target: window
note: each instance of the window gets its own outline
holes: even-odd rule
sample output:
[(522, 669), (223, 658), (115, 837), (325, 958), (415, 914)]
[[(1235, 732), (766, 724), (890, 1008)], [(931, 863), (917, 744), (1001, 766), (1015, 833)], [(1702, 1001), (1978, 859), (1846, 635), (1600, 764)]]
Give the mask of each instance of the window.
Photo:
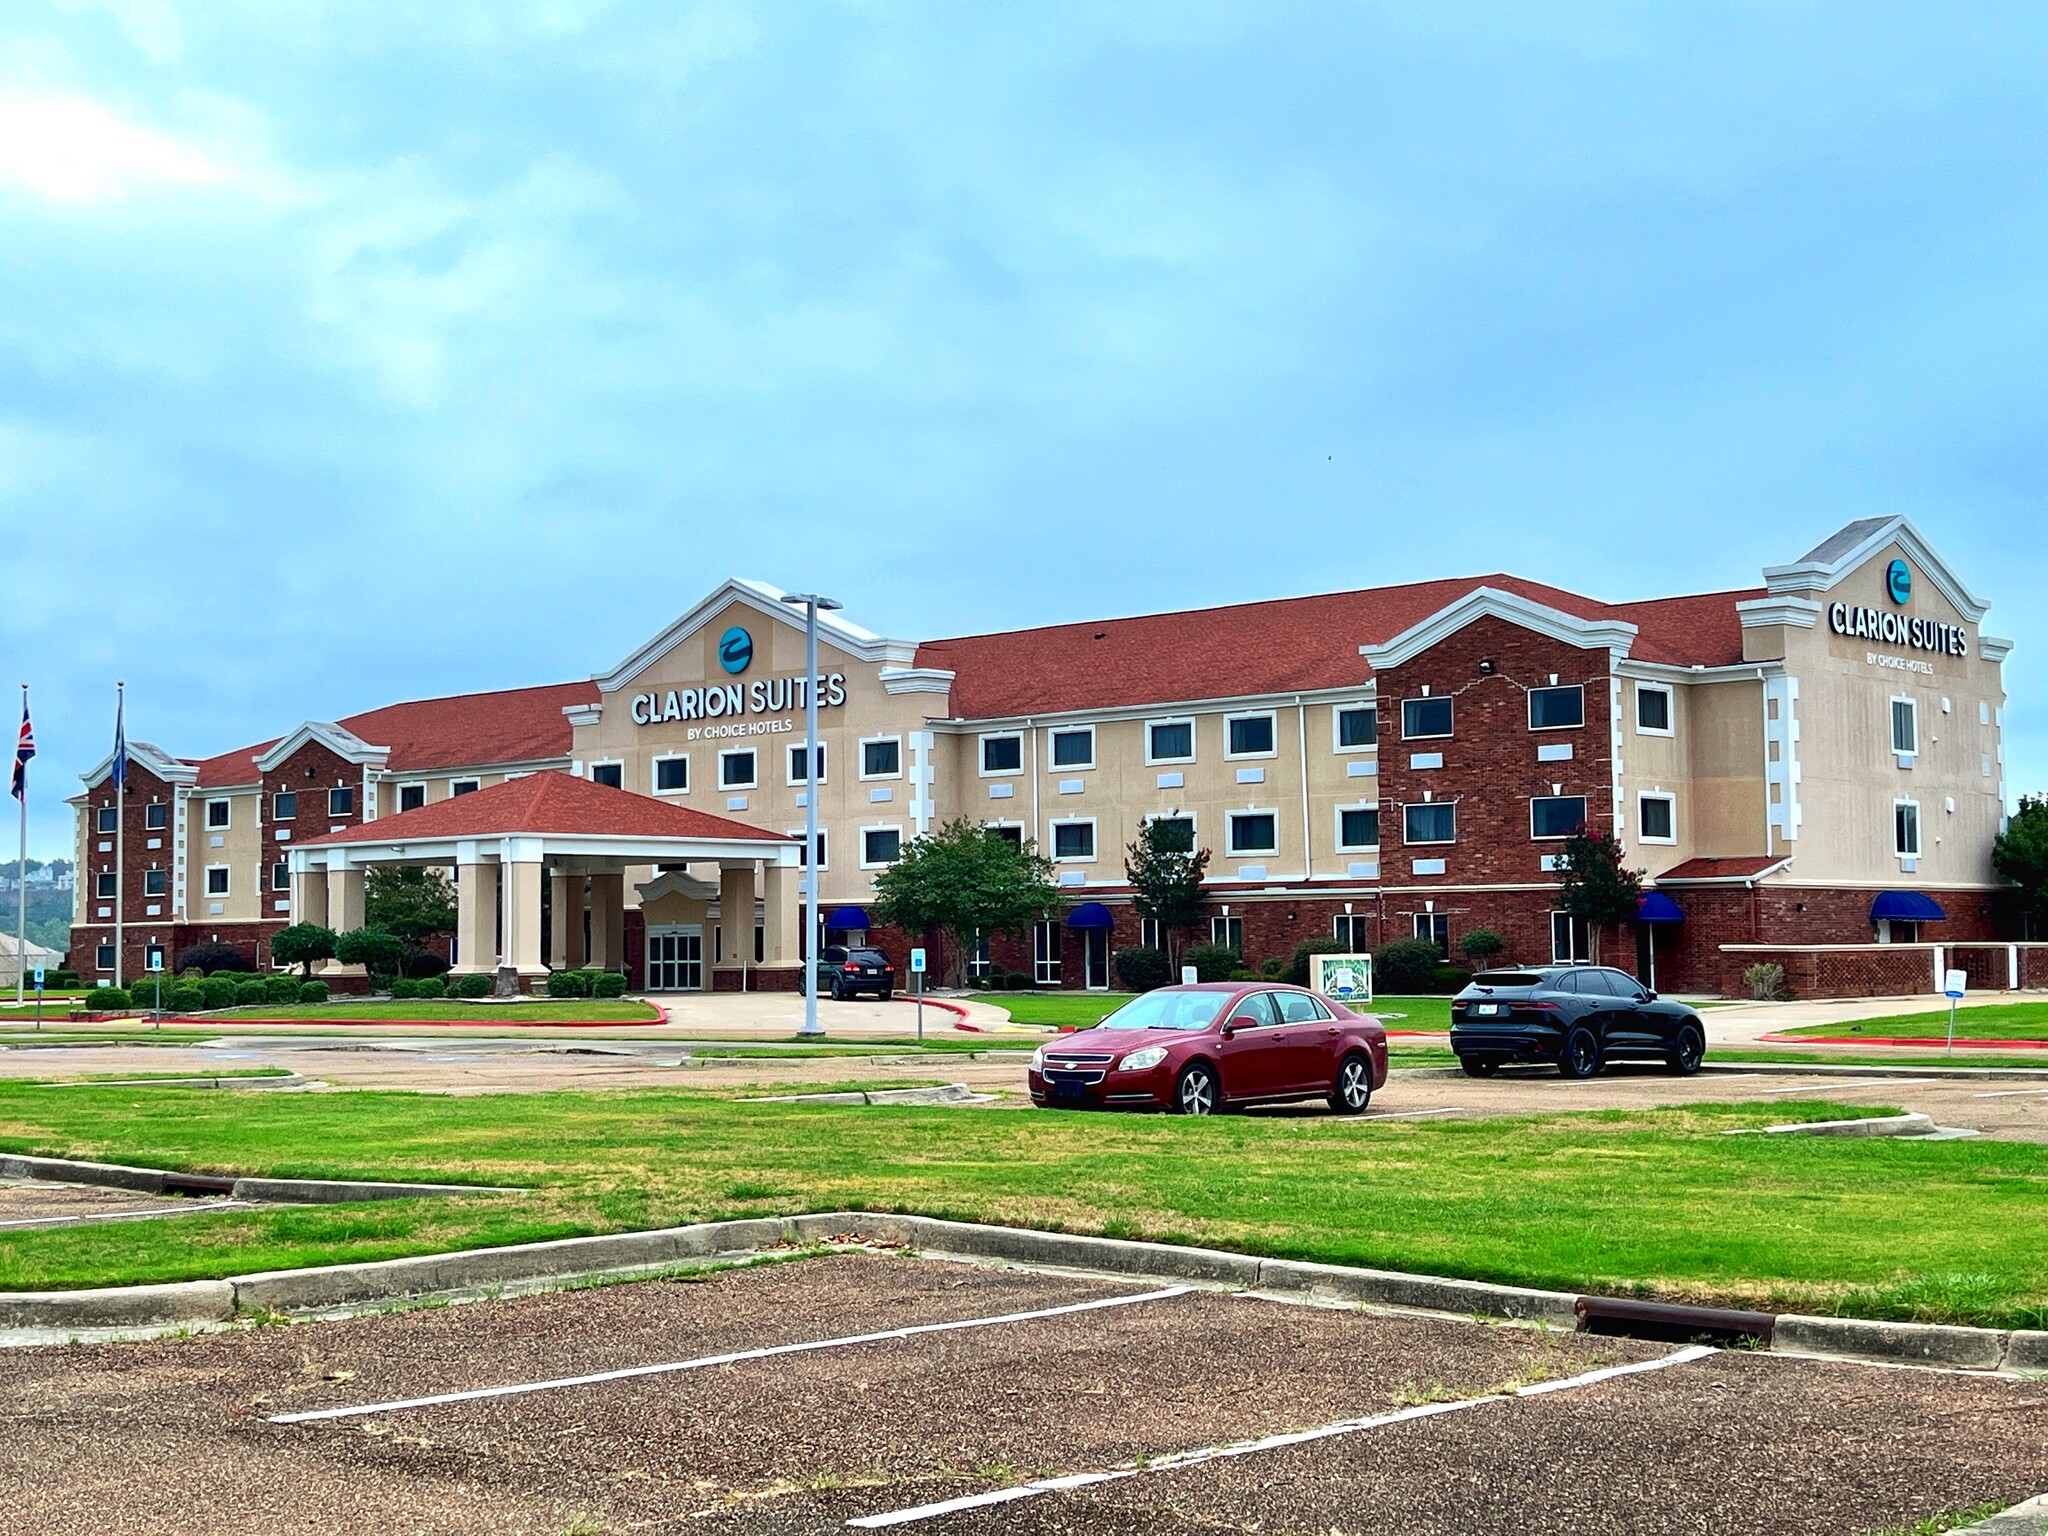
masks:
[(1533, 730), (1583, 726), (1585, 717), (1584, 692), (1582, 685), (1565, 685), (1531, 689), (1528, 696), (1529, 727)]
[(864, 779), (883, 779), (901, 777), (901, 739), (896, 736), (863, 741), (860, 777)]
[(1210, 942), (1230, 949), (1241, 956), (1243, 949), (1243, 921), (1241, 917), (1218, 916), (1210, 918)]
[(1093, 861), (1096, 853), (1096, 822), (1091, 820), (1057, 821), (1052, 824), (1053, 857), (1057, 861)]
[[(787, 784), (796, 785), (807, 783), (807, 753), (805, 744), (796, 744), (787, 748)], [(817, 781), (821, 783), (828, 782), (827, 771), (827, 743), (819, 742), (810, 756)]]
[(588, 772), (591, 782), (613, 788), (623, 789), (623, 763), (619, 761), (591, 762)]
[(1657, 793), (1644, 793), (1638, 797), (1638, 826), (1641, 841), (1647, 843), (1675, 843), (1675, 799), (1672, 795)]
[(208, 866), (205, 871), (205, 893), (209, 896), (225, 896), (229, 894), (230, 886), (230, 869), (226, 866)]
[(1332, 923), (1333, 938), (1347, 953), (1364, 953), (1369, 951), (1369, 917), (1363, 914), (1340, 913), (1333, 916)]
[(1892, 751), (1899, 756), (1917, 755), (1917, 701), (1907, 697), (1896, 697), (1891, 700), (1890, 714)]
[(1050, 734), (1050, 757), (1053, 768), (1091, 768), (1095, 766), (1095, 735), (1093, 726), (1053, 730)]
[(273, 891), (285, 892), (290, 890), (290, 875), (288, 863), (278, 862), (271, 866), (271, 887)]
[(1637, 729), (1640, 733), (1667, 735), (1673, 734), (1672, 690), (1668, 687), (1638, 682), (1635, 686)]
[(1532, 797), (1531, 804), (1531, 837), (1540, 840), (1554, 840), (1566, 838), (1577, 832), (1585, 825), (1587, 814), (1587, 798), (1583, 796)]
[(987, 978), (993, 969), (988, 942), (983, 939), (975, 948), (969, 958), (968, 966), (969, 976), (977, 978)]
[(1228, 1022), (1235, 1028), (1256, 1028), (1276, 1026), (1280, 1021), (1273, 994), (1266, 992), (1257, 992), (1246, 995), (1234, 1010)]
[(719, 782), (722, 789), (750, 789), (757, 785), (757, 754), (751, 749), (736, 749), (721, 752), (719, 756)]
[(214, 799), (206, 802), (206, 827), (210, 830), (221, 830), (230, 827), (231, 809), (231, 801), (224, 799)]
[(1336, 706), (1334, 719), (1335, 747), (1339, 752), (1362, 750), (1376, 745), (1377, 729), (1377, 709), (1375, 705)]
[(1268, 994), (1278, 1008), (1282, 1024), (1322, 1022), (1331, 1017), (1321, 1000), (1312, 994), (1299, 992)]
[(103, 943), (96, 944), (95, 955), (95, 966), (97, 970), (110, 972), (114, 969), (115, 959), (115, 949), (113, 943)]
[(1158, 835), (1159, 846), (1165, 851), (1179, 853), (1192, 853), (1195, 848), (1196, 828), (1194, 819), (1191, 815), (1171, 814), (1147, 817), (1149, 824), (1160, 828)]
[(1060, 979), (1062, 929), (1058, 920), (1043, 920), (1033, 926), (1034, 981), (1039, 985), (1057, 985)]
[(166, 894), (168, 872), (161, 867), (148, 869), (144, 873), (144, 895), (149, 896), (162, 896)]
[(1140, 946), (1165, 951), (1165, 936), (1162, 923), (1157, 918), (1140, 918)]
[(673, 794), (686, 793), (689, 788), (689, 765), (687, 756), (656, 757), (653, 763), (653, 789), (658, 794)]
[(1901, 858), (1917, 858), (1920, 854), (1920, 808), (1917, 801), (1899, 800), (1894, 802), (1895, 854)]
[(1404, 805), (1404, 841), (1408, 844), (1440, 844), (1455, 842), (1455, 805), (1451, 801)]
[(1228, 851), (1235, 857), (1276, 853), (1277, 849), (1277, 815), (1273, 811), (1228, 812)]
[(1015, 824), (995, 823), (986, 825), (985, 830), (1021, 848), (1023, 840), (1023, 828)]
[(1271, 713), (1226, 717), (1226, 758), (1275, 756), (1275, 716)]
[(116, 874), (112, 871), (102, 871), (95, 874), (95, 894), (98, 899), (112, 899), (116, 893)]
[(118, 811), (116, 806), (110, 805), (97, 808), (96, 817), (96, 825), (98, 833), (109, 834), (118, 830)]
[(1449, 737), (1453, 730), (1453, 705), (1450, 697), (1423, 697), (1403, 700), (1402, 705), (1403, 737), (1407, 739)]
[(1379, 847), (1379, 812), (1377, 806), (1339, 807), (1338, 813), (1338, 847), (1344, 850), (1370, 850)]
[(1424, 911), (1412, 915), (1412, 937), (1433, 942), (1442, 956), (1449, 956), (1449, 934), (1447, 914)]
[(1194, 732), (1194, 721), (1185, 719), (1152, 721), (1147, 723), (1147, 764), (1188, 763), (1195, 761)]
[(354, 809), (354, 789), (347, 787), (337, 787), (329, 790), (329, 816), (344, 816), (352, 813)]
[(892, 826), (867, 828), (862, 831), (862, 868), (880, 868), (893, 863), (899, 858), (901, 849), (901, 832), (899, 828)]
[(450, 786), (450, 798), (457, 797), (476, 792), (480, 789), (480, 780), (473, 778), (452, 780)]
[(401, 813), (419, 808), (425, 804), (426, 796), (426, 786), (422, 783), (411, 783), (398, 786), (398, 808)]
[[(829, 847), (826, 827), (820, 826), (817, 832), (817, 844), (819, 855), (818, 865), (821, 870), (829, 869)], [(791, 830), (791, 836), (797, 839), (799, 867), (807, 867), (806, 858), (805, 829), (800, 827)]]
[(164, 802), (152, 802), (145, 807), (144, 825), (146, 830), (161, 831), (168, 829), (170, 806)]
[(1012, 734), (984, 736), (980, 738), (981, 754), (981, 772), (984, 776), (1020, 772), (1022, 764), (1022, 739), (1020, 735)]
[(295, 820), (296, 810), (296, 794), (292, 792), (279, 792), (273, 795), (273, 820)]
[(1557, 964), (1578, 963), (1587, 960), (1590, 954), (1590, 934), (1585, 920), (1563, 911), (1552, 911), (1551, 916), (1552, 962)]

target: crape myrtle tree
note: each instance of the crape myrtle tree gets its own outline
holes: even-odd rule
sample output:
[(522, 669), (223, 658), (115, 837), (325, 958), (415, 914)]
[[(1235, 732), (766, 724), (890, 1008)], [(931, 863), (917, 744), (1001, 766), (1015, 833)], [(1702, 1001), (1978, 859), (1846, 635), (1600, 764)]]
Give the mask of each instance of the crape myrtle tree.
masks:
[(442, 967), (427, 949), (426, 941), (434, 936), (453, 933), (457, 923), (456, 893), (445, 872), (437, 867), (412, 865), (372, 866), (367, 874), (365, 894), (365, 926), (380, 929), (397, 937), (404, 947), (397, 965), (401, 975), (425, 974)]
[(1564, 841), (1557, 856), (1556, 869), (1560, 886), (1559, 907), (1585, 922), (1594, 937), (1595, 961), (1598, 957), (1598, 936), (1602, 930), (1632, 923), (1638, 916), (1641, 894), (1640, 874), (1624, 867), (1622, 846), (1611, 834), (1582, 827)]
[(301, 923), (288, 926), (276, 932), (271, 941), (271, 954), (274, 961), (286, 965), (300, 965), (303, 979), (311, 980), (311, 966), (316, 962), (336, 958), (338, 937), (332, 929), (318, 924)]
[(2017, 887), (2012, 898), (2024, 925), (2021, 931), (2030, 939), (2048, 927), (2048, 796), (2021, 796), (2017, 813), (2009, 818), (2006, 830), (1998, 835), (1994, 845), (1993, 862), (1998, 873)]
[(1125, 872), (1133, 893), (1133, 905), (1140, 917), (1156, 921), (1166, 938), (1169, 966), (1175, 961), (1175, 939), (1193, 931), (1203, 917), (1207, 896), (1203, 882), (1211, 856), (1209, 850), (1194, 848), (1188, 821), (1171, 814), (1144, 822), (1136, 839), (1126, 847)]
[(1058, 909), (1060, 900), (1050, 861), (1038, 853), (1034, 844), (1015, 841), (964, 817), (941, 825), (909, 842), (896, 862), (876, 876), (876, 912), (882, 922), (910, 935), (943, 934), (952, 936), (947, 971), (956, 986), (964, 980), (965, 960), (994, 934), (1022, 935), (1035, 923)]

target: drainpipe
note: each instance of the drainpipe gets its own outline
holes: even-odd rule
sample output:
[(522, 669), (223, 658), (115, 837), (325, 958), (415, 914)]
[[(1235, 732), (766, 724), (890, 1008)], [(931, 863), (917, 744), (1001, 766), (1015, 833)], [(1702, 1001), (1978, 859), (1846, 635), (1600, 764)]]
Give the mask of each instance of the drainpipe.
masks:
[(1300, 758), (1301, 805), (1304, 839), (1304, 884), (1312, 879), (1313, 855), (1306, 738), (1305, 705), (1301, 697), (1298, 693), (1295, 700), (1298, 716), (1298, 739)]

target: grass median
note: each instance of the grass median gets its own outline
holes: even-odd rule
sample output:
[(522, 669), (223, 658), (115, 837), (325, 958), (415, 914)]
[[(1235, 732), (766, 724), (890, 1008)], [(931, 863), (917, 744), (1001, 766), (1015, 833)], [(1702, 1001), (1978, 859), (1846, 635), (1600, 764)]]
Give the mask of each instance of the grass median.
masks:
[(1866, 1316), (2048, 1326), (2048, 1148), (2024, 1144), (1725, 1136), (1773, 1121), (1871, 1113), (1823, 1103), (1719, 1106), (1486, 1121), (1341, 1122), (1324, 1116), (1176, 1118), (744, 1104), (684, 1090), (450, 1098), (378, 1093), (279, 1096), (0, 1085), (0, 1150), (82, 1156), (226, 1173), (469, 1181), (533, 1186), (529, 1195), (224, 1212), (157, 1223), (9, 1232), (0, 1243), (0, 1289), (64, 1288), (196, 1278), (734, 1217), (857, 1207), (1225, 1247), (1242, 1251), (1543, 1286)]
[[(1957, 1039), (2009, 1039), (2048, 1040), (2048, 1002), (2021, 1002), (1977, 1005), (1956, 1009), (1955, 1034)], [(1950, 1017), (1945, 1007), (1929, 1011), (1918, 1011), (1850, 1022), (1797, 1027), (1775, 1032), (1787, 1037), (1945, 1038)]]
[[(969, 994), (974, 999), (1005, 1008), (1013, 1023), (1079, 1029), (1091, 1027), (1117, 1008), (1130, 1001), (1134, 994), (1051, 991), (1039, 992)], [(1358, 1007), (1358, 1011), (1379, 1016), (1390, 1030), (1448, 1031), (1450, 998), (1442, 996), (1385, 996)]]

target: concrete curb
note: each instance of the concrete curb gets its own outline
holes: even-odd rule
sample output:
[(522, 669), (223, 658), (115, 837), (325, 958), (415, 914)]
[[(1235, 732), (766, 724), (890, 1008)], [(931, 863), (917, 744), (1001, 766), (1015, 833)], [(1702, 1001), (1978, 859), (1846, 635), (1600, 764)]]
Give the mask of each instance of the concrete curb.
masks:
[(41, 1084), (41, 1086), (60, 1089), (90, 1088), (165, 1088), (244, 1089), (254, 1090), (296, 1088), (304, 1086), (306, 1081), (299, 1073), (293, 1072), (252, 1077), (220, 1076), (202, 1076), (124, 1080), (74, 1081)]
[(1989, 1371), (2001, 1369), (2007, 1357), (2011, 1335), (2002, 1331), (1968, 1327), (1780, 1314), (1773, 1330), (1772, 1349), (1777, 1353), (1937, 1365), (1961, 1369)]
[(1815, 1122), (1796, 1122), (1769, 1126), (1753, 1131), (1735, 1131), (1728, 1134), (1803, 1135), (1827, 1137), (1862, 1138), (1931, 1136), (1938, 1130), (1930, 1116), (1918, 1111), (1898, 1115)]
[(110, 1330), (165, 1330), (221, 1324), (234, 1318), (234, 1297), (231, 1282), (218, 1280), (63, 1292), (17, 1292), (0, 1294), (0, 1327), (46, 1331), (58, 1334)]
[[(215, 1192), (250, 1201), (308, 1204), (485, 1194), (527, 1193), (516, 1187), (300, 1179), (222, 1178)], [(0, 1155), (0, 1179), (27, 1179), (115, 1188), (154, 1194), (166, 1193), (166, 1183), (193, 1177), (169, 1171), (56, 1158)]]
[(751, 1098), (741, 1101), (749, 1103), (774, 1103), (852, 1105), (948, 1105), (989, 1101), (994, 1096), (975, 1093), (965, 1082), (905, 1089), (863, 1091), (857, 1090)]
[(2048, 1493), (2018, 1504), (1984, 1520), (1954, 1531), (1951, 1536), (2048, 1536)]

